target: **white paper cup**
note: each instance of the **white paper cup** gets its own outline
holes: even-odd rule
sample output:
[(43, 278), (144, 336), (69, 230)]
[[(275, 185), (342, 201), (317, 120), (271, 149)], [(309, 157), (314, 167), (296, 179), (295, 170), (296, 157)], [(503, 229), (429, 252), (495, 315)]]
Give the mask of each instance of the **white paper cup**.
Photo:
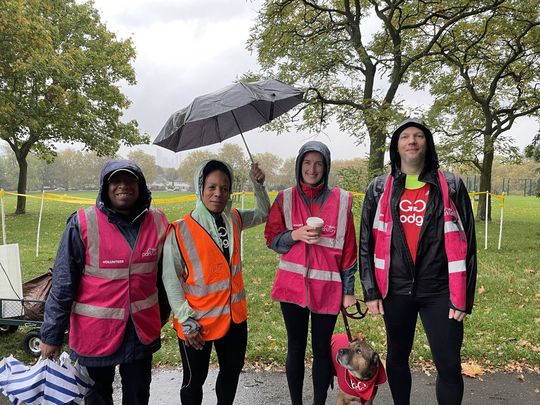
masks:
[(322, 218), (318, 217), (308, 217), (306, 221), (306, 224), (311, 227), (317, 230), (317, 231), (320, 236), (322, 228), (324, 224), (324, 220)]

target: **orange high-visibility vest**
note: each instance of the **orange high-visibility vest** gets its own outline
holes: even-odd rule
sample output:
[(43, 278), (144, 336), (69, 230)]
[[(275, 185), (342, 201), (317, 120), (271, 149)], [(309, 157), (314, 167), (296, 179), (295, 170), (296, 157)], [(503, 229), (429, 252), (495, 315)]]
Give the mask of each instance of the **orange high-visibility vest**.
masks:
[(86, 250), (85, 266), (80, 282), (76, 299), (73, 303), (70, 319), (70, 347), (78, 353), (85, 356), (105, 356), (114, 353), (122, 343), (125, 328), (130, 315), (138, 336), (143, 344), (149, 344), (160, 336), (161, 325), (157, 287), (158, 261), (162, 251), (167, 223), (164, 215), (160, 210), (151, 209), (143, 217), (136, 244), (133, 250), (116, 225), (110, 223), (107, 216), (94, 206), (78, 211), (80, 235)]
[[(187, 267), (188, 275), (185, 280), (181, 280), (184, 293), (189, 305), (195, 311), (195, 318), (201, 326), (204, 340), (209, 341), (219, 339), (227, 333), (231, 320), (236, 323), (241, 323), (247, 319), (247, 309), (242, 272), (240, 249), (241, 220), (237, 209), (232, 209), (231, 214), (233, 226), (233, 231), (229, 238), (234, 240), (230, 263), (226, 259), (221, 250), (205, 229), (188, 214), (183, 218), (172, 223), (169, 230), (174, 228), (181, 253)], [(181, 323), (174, 316), (173, 324), (179, 338), (184, 339)]]

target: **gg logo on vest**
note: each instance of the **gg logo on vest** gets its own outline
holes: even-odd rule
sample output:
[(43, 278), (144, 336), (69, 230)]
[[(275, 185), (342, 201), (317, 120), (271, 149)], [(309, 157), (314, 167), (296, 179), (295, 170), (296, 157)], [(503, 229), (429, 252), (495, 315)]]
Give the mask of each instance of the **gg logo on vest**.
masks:
[(153, 257), (157, 255), (157, 249), (155, 248), (148, 248), (146, 251), (142, 252), (141, 256), (144, 257)]
[(411, 213), (407, 215), (405, 214), (400, 215), (400, 219), (401, 223), (408, 223), (412, 224), (416, 223), (416, 225), (421, 226), (423, 223), (423, 215), (418, 215), (426, 210), (426, 203), (422, 200), (418, 200), (413, 203), (409, 200), (405, 199), (400, 202), (399, 208), (401, 212)]

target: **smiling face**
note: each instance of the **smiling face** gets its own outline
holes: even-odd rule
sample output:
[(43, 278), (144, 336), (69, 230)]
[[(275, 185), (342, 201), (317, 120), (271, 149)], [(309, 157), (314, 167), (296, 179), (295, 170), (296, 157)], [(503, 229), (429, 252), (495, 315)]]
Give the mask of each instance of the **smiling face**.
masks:
[(107, 192), (111, 207), (115, 211), (125, 214), (129, 214), (130, 211), (134, 206), (139, 197), (139, 188), (138, 179), (133, 175), (125, 171), (121, 171), (114, 174), (108, 181), (108, 187)]
[(401, 171), (407, 174), (419, 174), (423, 167), (426, 155), (427, 147), (426, 137), (422, 129), (412, 126), (404, 129), (400, 134), (398, 139), (397, 148), (401, 161)]
[(221, 213), (224, 209), (229, 199), (230, 193), (230, 183), (227, 174), (220, 170), (214, 170), (208, 174), (204, 180), (204, 183), (202, 196), (204, 204), (208, 210), (214, 213)]
[(318, 152), (307, 152), (303, 157), (301, 169), (302, 179), (305, 184), (313, 186), (318, 184), (322, 178), (324, 174), (325, 168), (324, 158), (322, 154)]

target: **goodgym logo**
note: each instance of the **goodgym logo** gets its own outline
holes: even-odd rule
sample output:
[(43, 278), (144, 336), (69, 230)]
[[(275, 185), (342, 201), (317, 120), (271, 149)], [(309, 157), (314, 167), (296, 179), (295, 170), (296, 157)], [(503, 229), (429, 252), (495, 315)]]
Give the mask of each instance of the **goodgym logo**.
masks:
[(147, 250), (142, 253), (142, 257), (152, 257), (156, 255), (157, 253), (157, 249), (155, 248), (148, 248)]
[(400, 219), (401, 223), (406, 223), (415, 224), (419, 226), (423, 225), (423, 213), (426, 208), (426, 202), (423, 200), (418, 200), (414, 202), (405, 199), (400, 202), (400, 212), (402, 212)]

